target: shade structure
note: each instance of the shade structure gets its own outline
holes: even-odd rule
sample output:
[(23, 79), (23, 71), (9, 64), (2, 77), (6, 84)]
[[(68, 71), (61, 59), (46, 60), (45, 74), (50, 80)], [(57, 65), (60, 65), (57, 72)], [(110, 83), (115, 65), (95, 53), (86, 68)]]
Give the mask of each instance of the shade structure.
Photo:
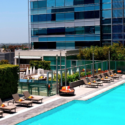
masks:
[(30, 75), (32, 75), (33, 74), (32, 67), (30, 67)]
[(37, 73), (35, 71), (35, 65), (33, 68), (33, 74)]
[(27, 66), (26, 73), (26, 75), (29, 75), (29, 71)]

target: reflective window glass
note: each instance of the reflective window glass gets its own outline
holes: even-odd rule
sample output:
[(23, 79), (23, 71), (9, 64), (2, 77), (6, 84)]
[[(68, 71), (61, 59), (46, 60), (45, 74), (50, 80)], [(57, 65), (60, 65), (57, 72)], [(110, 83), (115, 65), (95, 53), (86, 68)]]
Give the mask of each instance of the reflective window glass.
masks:
[(102, 41), (102, 45), (104, 46), (105, 45), (111, 45), (111, 41)]
[(64, 0), (56, 0), (56, 7), (63, 7), (64, 5)]
[(121, 2), (115, 2), (117, 3), (113, 3), (113, 9), (116, 8), (123, 8), (123, 3)]
[(78, 34), (84, 34), (84, 27), (75, 27), (75, 33)]
[(77, 5), (84, 4), (84, 0), (74, 0), (74, 5)]
[(47, 35), (47, 29), (45, 28), (41, 29), (39, 29), (38, 33), (39, 31), (39, 35)]
[(100, 26), (95, 26), (95, 34), (100, 34)]
[(93, 0), (84, 0), (84, 4), (90, 4), (96, 2)]
[(47, 0), (47, 7), (55, 7), (55, 3), (57, 3), (55, 1), (57, 0)]
[(111, 19), (102, 19), (102, 24), (111, 24)]
[(100, 0), (94, 0), (95, 2), (93, 3), (100, 3)]
[(111, 33), (111, 25), (103, 25), (102, 28), (102, 33)]
[(75, 19), (84, 19), (84, 12), (75, 12)]
[(38, 22), (39, 20), (39, 16), (37, 15), (33, 15), (32, 17), (31, 15), (31, 19), (33, 19), (33, 22)]
[(41, 42), (44, 41), (46, 42), (47, 41), (47, 37), (43, 37), (39, 38), (40, 43)]
[(34, 36), (38, 36), (39, 35), (38, 30), (39, 29), (32, 29), (31, 31), (31, 35)]
[(85, 34), (94, 34), (95, 32), (95, 26), (86, 26), (85, 28), (84, 26), (85, 32)]
[(102, 17), (105, 18), (111, 18), (111, 10), (106, 10), (102, 11)]
[(95, 38), (96, 41), (100, 41), (100, 35), (96, 35)]
[(111, 9), (111, 4), (102, 4), (102, 9)]
[(75, 42), (69, 41), (71, 42), (66, 42), (66, 49), (75, 49)]
[(98, 5), (99, 6), (95, 6), (95, 10), (100, 10), (100, 6)]
[(39, 22), (47, 21), (46, 20), (46, 14), (41, 14), (43, 15), (39, 15)]
[(51, 9), (47, 9), (47, 13), (51, 13)]
[(102, 0), (102, 3), (111, 3), (111, 0)]
[(57, 36), (56, 41), (65, 41), (65, 37), (58, 37)]
[(122, 27), (123, 29), (122, 25), (114, 25), (112, 28), (113, 32), (112, 30), (113, 33), (118, 33), (122, 32)]
[(125, 24), (124, 26), (124, 33), (125, 31)]
[(88, 11), (96, 9), (95, 8), (95, 6), (88, 6), (84, 7), (86, 12), (87, 11)]
[(38, 4), (37, 1), (33, 1), (35, 2), (31, 2), (31, 9), (36, 8), (38, 8)]
[(65, 0), (65, 6), (73, 6), (73, 0)]
[(75, 32), (74, 27), (69, 27), (65, 28), (65, 34), (75, 34)]
[(95, 18), (99, 18), (99, 11), (86, 11), (88, 12), (84, 12), (84, 18), (87, 19)]
[(56, 16), (56, 21), (64, 21), (65, 20), (64, 15), (64, 13), (57, 13)]
[(57, 49), (65, 49), (66, 45), (66, 43), (64, 42), (56, 42), (56, 45)]
[(117, 10), (113, 10), (113, 17), (117, 18), (118, 17), (123, 17), (123, 10), (121, 9)]
[(112, 22), (114, 23), (112, 24), (120, 24), (124, 21), (123, 20), (122, 18), (113, 18)]
[(35, 16), (31, 15), (31, 22), (34, 22), (33, 17)]
[(122, 1), (124, 0), (114, 0), (111, 2), (117, 2)]
[(123, 37), (123, 35), (121, 34), (113, 34), (112, 38), (113, 37), (112, 39), (122, 39)]
[(75, 41), (84, 41), (85, 39), (85, 37), (83, 36), (81, 37), (80, 35), (79, 37), (75, 37)]
[(45, 0), (41, 1), (37, 1), (31, 2), (31, 9), (35, 8), (33, 9), (37, 8), (40, 8), (47, 7), (47, 1)]
[(55, 21), (56, 19), (55, 18), (55, 14), (47, 14), (47, 21)]
[(84, 11), (84, 7), (75, 7), (75, 12)]
[(95, 35), (89, 35), (87, 36), (86, 34), (85, 39), (86, 41), (90, 41), (88, 40), (93, 41), (95, 40)]
[(84, 18), (87, 19), (95, 18), (95, 16), (94, 11), (86, 11), (88, 12), (84, 12)]
[(56, 37), (48, 37), (48, 41), (56, 41)]
[(111, 39), (111, 34), (103, 34), (102, 37), (102, 39)]
[(75, 41), (75, 38), (73, 37), (65, 37), (66, 41)]
[(33, 2), (30, 2), (30, 8), (33, 9)]
[(74, 13), (65, 13), (65, 20), (74, 20)]
[(46, 0), (44, 1), (38, 1), (38, 8), (47, 7), (47, 1)]

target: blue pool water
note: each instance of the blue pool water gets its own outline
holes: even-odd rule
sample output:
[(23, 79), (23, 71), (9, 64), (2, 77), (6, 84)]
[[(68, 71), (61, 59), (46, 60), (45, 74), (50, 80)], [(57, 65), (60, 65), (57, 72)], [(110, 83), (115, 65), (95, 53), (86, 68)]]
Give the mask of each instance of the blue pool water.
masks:
[(72, 101), (47, 112), (41, 114), (32, 118), (22, 122), (17, 125), (125, 125), (125, 84), (102, 94), (90, 100), (86, 101)]

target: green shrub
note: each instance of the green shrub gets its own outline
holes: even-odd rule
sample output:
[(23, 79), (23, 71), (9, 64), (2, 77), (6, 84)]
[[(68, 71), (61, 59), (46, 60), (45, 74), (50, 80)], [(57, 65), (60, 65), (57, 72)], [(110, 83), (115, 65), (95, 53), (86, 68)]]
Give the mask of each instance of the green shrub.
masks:
[(2, 65), (0, 65), (0, 98), (4, 99), (12, 96), (12, 94), (17, 93), (18, 87), (18, 82), (19, 74), (18, 76), (19, 66), (15, 65), (7, 64), (6, 65), (4, 64)]
[(33, 66), (31, 67), (35, 66), (36, 69), (41, 68), (45, 70), (50, 70), (50, 63), (52, 62), (48, 61), (41, 61), (35, 60), (31, 60), (30, 62), (30, 66)]
[(0, 66), (2, 64), (9, 64), (9, 61), (7, 60), (1, 60), (0, 62)]
[(92, 60), (92, 55), (94, 52), (94, 59), (97, 60), (108, 60), (108, 55), (110, 50), (110, 56), (111, 60), (125, 60), (125, 48), (120, 42), (118, 43), (113, 43), (113, 45), (106, 46), (106, 45), (101, 47), (95, 46), (93, 46), (82, 49), (79, 50), (79, 54), (76, 56), (80, 59)]

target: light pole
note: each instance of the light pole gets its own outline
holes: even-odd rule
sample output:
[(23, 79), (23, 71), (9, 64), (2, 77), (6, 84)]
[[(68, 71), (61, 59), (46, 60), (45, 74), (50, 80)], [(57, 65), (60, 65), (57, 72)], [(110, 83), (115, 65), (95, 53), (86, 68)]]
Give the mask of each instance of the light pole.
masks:
[(56, 92), (58, 95), (58, 55), (56, 55)]
[(93, 72), (93, 78), (94, 76), (94, 53), (92, 53), (92, 54), (93, 66), (92, 70)]
[(109, 60), (109, 73), (110, 71), (110, 50), (109, 52), (109, 56), (108, 54)]
[(65, 87), (67, 84), (67, 71), (66, 60), (66, 56), (67, 56), (65, 52)]

